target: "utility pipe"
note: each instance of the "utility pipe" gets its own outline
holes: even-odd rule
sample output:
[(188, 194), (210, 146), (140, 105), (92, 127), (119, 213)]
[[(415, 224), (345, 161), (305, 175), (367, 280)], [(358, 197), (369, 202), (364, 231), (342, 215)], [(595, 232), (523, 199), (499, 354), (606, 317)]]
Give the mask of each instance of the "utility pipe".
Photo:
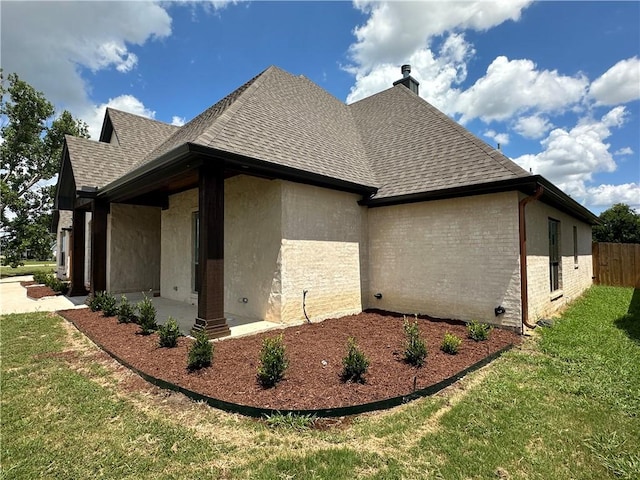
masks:
[(539, 199), (544, 191), (542, 185), (537, 185), (535, 193), (519, 201), (519, 230), (520, 262), (521, 293), (522, 319), (522, 331), (523, 335), (525, 326), (531, 329), (535, 329), (537, 325), (528, 323), (528, 292), (527, 269), (526, 229), (525, 206), (529, 203)]

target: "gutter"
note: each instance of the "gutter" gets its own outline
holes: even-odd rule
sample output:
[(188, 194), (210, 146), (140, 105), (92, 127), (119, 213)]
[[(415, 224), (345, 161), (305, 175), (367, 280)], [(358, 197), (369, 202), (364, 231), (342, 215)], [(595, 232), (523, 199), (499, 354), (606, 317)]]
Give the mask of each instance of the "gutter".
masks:
[(522, 325), (522, 334), (524, 334), (524, 327), (535, 329), (537, 325), (528, 323), (528, 290), (527, 267), (526, 231), (525, 207), (529, 203), (537, 200), (541, 197), (545, 190), (542, 185), (538, 185), (534, 194), (519, 201), (519, 240), (520, 262), (521, 295)]

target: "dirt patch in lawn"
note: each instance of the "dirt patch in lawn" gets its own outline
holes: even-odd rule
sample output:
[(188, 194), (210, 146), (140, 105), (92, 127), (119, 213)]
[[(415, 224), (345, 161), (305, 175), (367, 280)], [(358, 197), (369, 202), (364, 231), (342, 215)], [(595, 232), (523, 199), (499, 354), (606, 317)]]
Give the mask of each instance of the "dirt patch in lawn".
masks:
[[(139, 326), (134, 324), (119, 324), (115, 317), (103, 317), (101, 313), (80, 309), (59, 312), (93, 340), (115, 355), (141, 371), (193, 391), (218, 399), (239, 404), (272, 409), (314, 409), (333, 408), (366, 403), (408, 394), (416, 388), (421, 389), (450, 377), (508, 345), (520, 343), (521, 337), (513, 332), (495, 329), (487, 342), (477, 342), (466, 338), (466, 326), (460, 322), (436, 321), (424, 318), (419, 319), (420, 333), (426, 340), (428, 351), (427, 363), (421, 368), (412, 367), (403, 361), (404, 340), (402, 316), (383, 312), (370, 312), (286, 328), (281, 331), (290, 365), (283, 381), (274, 388), (264, 390), (255, 379), (262, 339), (280, 334), (272, 331), (246, 337), (225, 339), (215, 342), (213, 366), (192, 373), (186, 369), (188, 350), (194, 340), (181, 336), (177, 348), (159, 348), (157, 334), (145, 336), (139, 334)], [(365, 384), (342, 383), (340, 375), (349, 337), (354, 337), (371, 362)], [(459, 336), (463, 342), (457, 355), (447, 355), (438, 348), (446, 331)]]
[(26, 293), (27, 297), (34, 299), (39, 299), (45, 297), (61, 295), (61, 292), (56, 292), (47, 286), (41, 285), (36, 285), (32, 286), (26, 286)]

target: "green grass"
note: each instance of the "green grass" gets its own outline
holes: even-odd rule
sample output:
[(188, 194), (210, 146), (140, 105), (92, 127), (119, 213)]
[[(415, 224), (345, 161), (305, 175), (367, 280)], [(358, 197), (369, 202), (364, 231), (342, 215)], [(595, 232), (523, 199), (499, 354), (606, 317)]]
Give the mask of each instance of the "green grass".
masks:
[(14, 277), (15, 276), (31, 275), (37, 272), (53, 272), (56, 266), (57, 265), (53, 262), (26, 261), (25, 265), (13, 268), (11, 266), (5, 265), (0, 266), (0, 278)]
[(2, 478), (240, 478), (263, 479), (296, 478), (313, 479), (369, 478), (498, 479), (640, 479), (640, 290), (595, 286), (550, 328), (536, 330), (536, 336), (443, 394), (417, 401), (391, 411), (357, 417), (347, 426), (315, 431), (305, 419), (280, 416), (264, 423), (225, 413), (189, 401), (180, 395), (126, 388), (130, 375), (87, 344), (82, 335), (72, 332), (59, 317), (46, 314), (11, 315), (1, 318), (2, 386), (2, 441), (0, 445)]

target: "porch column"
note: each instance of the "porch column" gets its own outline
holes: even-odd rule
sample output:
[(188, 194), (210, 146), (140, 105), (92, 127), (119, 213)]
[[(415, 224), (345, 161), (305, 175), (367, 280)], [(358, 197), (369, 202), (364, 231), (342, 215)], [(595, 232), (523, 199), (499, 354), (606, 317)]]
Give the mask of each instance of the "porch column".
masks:
[(192, 331), (204, 331), (209, 338), (217, 338), (229, 335), (230, 330), (224, 317), (224, 177), (222, 168), (214, 165), (202, 165), (199, 172), (199, 259), (200, 289), (198, 295), (198, 316)]
[(92, 296), (97, 292), (106, 290), (106, 267), (107, 245), (107, 222), (108, 204), (93, 199), (92, 204), (91, 239), (91, 280), (90, 284)]
[(71, 255), (70, 256), (71, 263), (70, 268), (70, 277), (71, 283), (69, 291), (69, 296), (82, 296), (87, 294), (85, 286), (84, 272), (85, 256), (85, 211), (74, 209), (72, 219)]

